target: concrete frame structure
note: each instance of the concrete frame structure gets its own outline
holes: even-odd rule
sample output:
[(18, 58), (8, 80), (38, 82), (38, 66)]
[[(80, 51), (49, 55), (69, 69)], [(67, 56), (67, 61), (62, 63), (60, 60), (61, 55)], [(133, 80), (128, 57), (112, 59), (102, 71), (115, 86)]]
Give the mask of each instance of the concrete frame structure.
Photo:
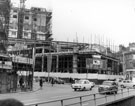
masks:
[[(21, 15), (20, 10), (20, 8), (14, 7), (12, 7), (11, 10), (9, 29), (9, 33), (8, 37), (11, 38), (26, 39), (30, 40), (28, 39), (39, 40), (48, 40), (50, 39), (52, 34), (51, 27), (51, 19), (52, 15), (51, 17), (52, 12), (48, 11), (44, 8), (39, 8), (33, 7), (30, 9), (25, 9), (22, 11), (21, 11), (23, 15), (22, 16), (21, 18), (20, 15), (21, 17), (20, 13)], [(19, 21), (22, 17), (22, 21), (21, 22)], [(21, 26), (23, 27), (20, 27)], [(21, 33), (18, 33), (19, 32)]]

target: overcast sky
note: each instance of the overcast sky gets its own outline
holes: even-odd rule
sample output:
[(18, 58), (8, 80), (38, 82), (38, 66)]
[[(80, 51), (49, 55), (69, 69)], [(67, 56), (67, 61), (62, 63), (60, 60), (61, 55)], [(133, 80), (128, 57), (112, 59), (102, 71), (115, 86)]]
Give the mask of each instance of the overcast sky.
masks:
[[(110, 43), (116, 45), (122, 44), (126, 46), (130, 43), (135, 42), (135, 0), (51, 0), (26, 0), (26, 7), (29, 8), (32, 6), (41, 7), (45, 8), (50, 9), (53, 11), (53, 19), (52, 24), (53, 36), (54, 40), (65, 41), (74, 41), (90, 43), (96, 43), (100, 42), (101, 43), (106, 44)], [(12, 0), (13, 3), (19, 6), (19, 0)]]

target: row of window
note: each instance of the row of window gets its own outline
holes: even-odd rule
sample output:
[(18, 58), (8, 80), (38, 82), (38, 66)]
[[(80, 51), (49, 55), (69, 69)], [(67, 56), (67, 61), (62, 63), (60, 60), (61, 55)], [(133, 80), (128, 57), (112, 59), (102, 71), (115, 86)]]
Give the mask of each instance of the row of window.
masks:
[[(25, 16), (24, 18), (25, 20), (29, 20), (29, 16)], [(13, 18), (17, 18), (17, 15), (13, 15)], [(37, 21), (37, 18), (33, 18), (33, 21)]]
[[(44, 34), (38, 34), (37, 37), (37, 39), (41, 40), (45, 40), (45, 36), (42, 35)], [(30, 38), (29, 33), (28, 32), (24, 32), (23, 35), (24, 38)], [(15, 36), (16, 37), (17, 36), (17, 32), (15, 31), (11, 31), (11, 36), (9, 37), (13, 36), (11, 37)]]

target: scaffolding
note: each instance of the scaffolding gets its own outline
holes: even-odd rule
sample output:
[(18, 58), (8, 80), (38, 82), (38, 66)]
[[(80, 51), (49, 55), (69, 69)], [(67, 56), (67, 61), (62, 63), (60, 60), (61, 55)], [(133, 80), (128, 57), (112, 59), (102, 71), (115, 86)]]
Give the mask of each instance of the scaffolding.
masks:
[(25, 0), (20, 0), (20, 6), (18, 16), (18, 30), (17, 37), (18, 39), (22, 39), (23, 33), (23, 24), (24, 18), (25, 4)]

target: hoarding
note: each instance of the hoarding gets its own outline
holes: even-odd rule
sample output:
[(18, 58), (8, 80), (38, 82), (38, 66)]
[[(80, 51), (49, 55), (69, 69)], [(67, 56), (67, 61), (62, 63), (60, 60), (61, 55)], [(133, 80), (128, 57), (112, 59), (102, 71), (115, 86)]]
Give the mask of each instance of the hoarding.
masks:
[(98, 59), (94, 58), (95, 59), (91, 58), (86, 58), (86, 68), (89, 69), (100, 69), (98, 68), (102, 69), (106, 69), (107, 68), (107, 64), (105, 63), (108, 61), (100, 59), (96, 58)]
[(29, 64), (33, 64), (33, 59), (25, 57), (17, 56), (12, 56), (12, 60), (13, 62), (22, 63)]

